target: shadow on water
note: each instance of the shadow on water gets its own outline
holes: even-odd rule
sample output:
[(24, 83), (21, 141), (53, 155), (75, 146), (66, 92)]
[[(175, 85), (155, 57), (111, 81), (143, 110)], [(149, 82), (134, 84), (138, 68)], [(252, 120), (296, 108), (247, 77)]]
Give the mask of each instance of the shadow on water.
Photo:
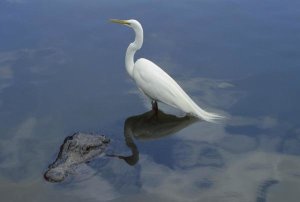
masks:
[(139, 152), (137, 147), (133, 139), (151, 140), (156, 139), (162, 138), (173, 134), (200, 120), (190, 116), (178, 117), (174, 115), (167, 114), (159, 110), (156, 115), (152, 110), (140, 115), (132, 116), (126, 119), (124, 126), (124, 133), (125, 141), (126, 145), (130, 148), (132, 154), (128, 156), (118, 155), (108, 155), (112, 157), (117, 157), (124, 160), (128, 165), (134, 165), (138, 162), (139, 158)]

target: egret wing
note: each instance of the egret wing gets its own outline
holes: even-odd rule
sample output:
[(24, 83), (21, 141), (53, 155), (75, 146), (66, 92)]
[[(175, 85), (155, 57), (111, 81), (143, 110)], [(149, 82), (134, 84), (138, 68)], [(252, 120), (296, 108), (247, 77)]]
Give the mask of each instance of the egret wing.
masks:
[(146, 59), (140, 58), (135, 64), (134, 68), (133, 77), (138, 87), (148, 96), (152, 99), (156, 100), (188, 112), (189, 112), (190, 108), (187, 102), (191, 100), (189, 97), (182, 89), (173, 78), (171, 78), (168, 74), (155, 64), (150, 61)]

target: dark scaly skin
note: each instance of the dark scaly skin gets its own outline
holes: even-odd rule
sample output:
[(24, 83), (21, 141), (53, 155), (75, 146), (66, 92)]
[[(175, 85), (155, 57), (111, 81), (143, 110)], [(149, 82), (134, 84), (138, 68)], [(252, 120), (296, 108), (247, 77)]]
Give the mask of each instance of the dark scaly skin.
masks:
[(107, 146), (110, 140), (104, 136), (100, 135), (94, 135), (86, 133), (76, 133), (71, 136), (68, 136), (64, 141), (60, 148), (60, 151), (56, 159), (53, 163), (49, 165), (48, 170), (45, 172), (44, 177), (47, 181), (54, 182), (60, 182), (64, 180), (79, 164), (85, 163), (97, 157), (103, 153)]

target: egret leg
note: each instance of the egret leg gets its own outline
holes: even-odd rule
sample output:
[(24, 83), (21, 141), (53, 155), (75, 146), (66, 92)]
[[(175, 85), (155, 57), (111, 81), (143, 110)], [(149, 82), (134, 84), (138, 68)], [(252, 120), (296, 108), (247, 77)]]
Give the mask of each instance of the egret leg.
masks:
[(154, 100), (150, 103), (152, 104), (152, 109), (155, 113), (156, 116), (158, 113), (158, 105), (156, 100)]

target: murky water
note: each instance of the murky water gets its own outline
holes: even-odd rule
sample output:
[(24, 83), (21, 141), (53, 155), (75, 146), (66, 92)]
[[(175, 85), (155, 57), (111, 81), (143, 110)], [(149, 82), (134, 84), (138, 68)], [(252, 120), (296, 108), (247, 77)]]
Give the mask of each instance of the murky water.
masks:
[[(300, 54), (300, 2), (295, 0), (281, 1), (224, 1), (220, 0), (188, 1), (105, 1), (55, 0), (51, 1), (29, 0), (0, 0), (0, 189), (1, 201), (136, 201), (214, 201), (261, 202), (298, 201), (300, 196), (300, 133), (299, 120), (300, 82), (299, 78)], [(170, 114), (183, 115), (179, 112), (166, 106), (159, 105), (164, 112), (158, 121), (146, 122), (150, 105), (139, 93), (124, 69), (124, 57), (127, 46), (133, 39), (133, 30), (107, 22), (109, 18), (136, 18), (143, 24), (145, 35), (144, 46), (135, 56), (148, 58), (162, 67), (175, 78), (200, 106), (227, 116), (227, 122), (216, 124), (197, 122), (188, 118), (176, 118)], [(80, 166), (62, 183), (49, 183), (42, 177), (48, 165), (54, 161), (65, 138), (77, 131), (100, 133), (112, 139), (106, 152), (117, 157), (103, 156)]]

